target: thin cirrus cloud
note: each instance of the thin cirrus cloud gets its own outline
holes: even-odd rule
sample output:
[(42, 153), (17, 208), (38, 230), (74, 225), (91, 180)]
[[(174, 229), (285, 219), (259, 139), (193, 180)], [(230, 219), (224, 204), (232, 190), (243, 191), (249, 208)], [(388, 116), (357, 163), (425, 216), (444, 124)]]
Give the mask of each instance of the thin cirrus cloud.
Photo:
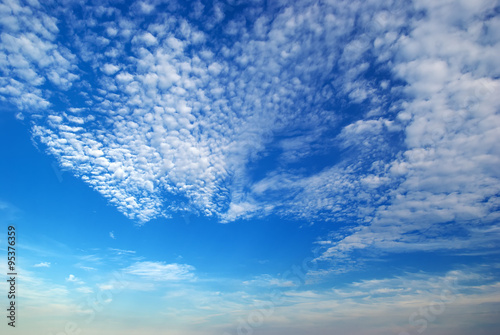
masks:
[[(498, 283), (480, 266), (449, 271), (438, 276), (422, 272), (414, 273), (406, 273), (397, 277), (373, 279), (356, 281), (349, 284), (327, 289), (300, 288), (294, 285), (263, 284), (277, 279), (266, 275), (244, 282), (244, 291), (222, 291), (205, 290), (200, 287), (185, 287), (167, 292), (163, 300), (171, 303), (171, 308), (164, 309), (162, 316), (169, 318), (178, 317), (182, 323), (192, 322), (203, 324), (207, 334), (235, 333), (242, 329), (266, 332), (271, 327), (276, 334), (301, 334), (312, 328), (327, 333), (333, 328), (355, 333), (372, 334), (411, 332), (417, 332), (426, 320), (427, 331), (445, 334), (449, 329), (449, 325), (460, 324), (459, 334), (465, 334), (473, 328), (475, 313), (470, 313), (471, 308), (483, 314), (483, 322), (494, 322), (496, 314), (488, 312), (488, 308), (482, 307), (498, 302)], [(260, 315), (264, 320), (265, 326), (254, 325), (250, 329), (245, 321), (249, 315)], [(141, 293), (147, 291), (143, 286), (139, 285), (133, 289)], [(220, 285), (228, 285), (223, 280)]]
[[(300, 333), (311, 327), (331, 330), (333, 326), (339, 331), (369, 334), (380, 334), (387, 333), (404, 334), (427, 330), (439, 334), (445, 334), (451, 324), (462, 323), (461, 334), (466, 334), (465, 329), (471, 329), (468, 323), (472, 315), (465, 311), (474, 306), (475, 310), (481, 310), (481, 304), (495, 303), (499, 297), (496, 292), (497, 282), (487, 282), (479, 286), (473, 284), (474, 280), (484, 280), (488, 276), (482, 273), (459, 270), (453, 270), (439, 277), (421, 273), (409, 274), (396, 278), (360, 281), (341, 288), (325, 291), (283, 291), (279, 299), (280, 304), (275, 307), (274, 312), (266, 322), (277, 328), (289, 328), (292, 333)], [(492, 322), (494, 318), (493, 314), (484, 313), (484, 322)], [(406, 324), (396, 324), (393, 320), (406, 320)], [(326, 311), (321, 317), (316, 314), (318, 310)], [(431, 323), (439, 318), (440, 322)], [(269, 307), (263, 309), (268, 311)]]
[(38, 263), (32, 266), (36, 267), (44, 267), (49, 268), (51, 264), (50, 262), (40, 262), (42, 263)]
[[(346, 222), (351, 228), (322, 240), (323, 254), (317, 259), (330, 260), (370, 247), (386, 250), (437, 249), (495, 247), (496, 241), (481, 232), (495, 231), (500, 187), (498, 167), (500, 162), (499, 141), (499, 70), (496, 1), (481, 1), (437, 4), (431, 1), (420, 0), (404, 3), (299, 1), (267, 10), (258, 5), (242, 5), (242, 16), (230, 11), (230, 7), (194, 5), (190, 18), (175, 14), (188, 8), (141, 2), (122, 9), (83, 6), (86, 16), (98, 18), (95, 25), (86, 25), (82, 18), (66, 9), (52, 16), (42, 7), (33, 12), (28, 5), (5, 4), (0, 61), (1, 98), (27, 111), (34, 111), (32, 134), (66, 168), (103, 195), (127, 217), (141, 222), (187, 210), (229, 221), (275, 214), (312, 221)], [(277, 160), (255, 177), (255, 165), (275, 151)], [(80, 33), (72, 40), (56, 26), (64, 21), (70, 33)], [(66, 98), (57, 98), (46, 89), (50, 86), (61, 95)], [(442, 243), (449, 234), (453, 243)], [(457, 223), (449, 230), (448, 222)]]
[(295, 284), (292, 280), (287, 280), (279, 278), (275, 278), (267, 274), (265, 275), (261, 275), (251, 280), (245, 281), (242, 283), (245, 285), (268, 287), (291, 287), (296, 286), (296, 282)]
[(163, 262), (157, 262), (146, 261), (142, 262), (137, 262), (122, 270), (124, 273), (138, 276), (144, 279), (160, 282), (165, 281), (194, 280), (195, 276), (193, 272), (195, 270), (193, 266), (186, 264), (179, 264), (175, 263), (167, 264)]

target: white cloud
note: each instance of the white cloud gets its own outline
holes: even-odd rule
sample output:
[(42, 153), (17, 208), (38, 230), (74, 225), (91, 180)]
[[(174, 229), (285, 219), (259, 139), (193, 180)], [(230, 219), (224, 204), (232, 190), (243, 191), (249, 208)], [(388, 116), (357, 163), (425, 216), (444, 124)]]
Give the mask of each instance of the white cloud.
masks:
[(110, 248), (108, 249), (118, 255), (129, 255), (137, 253), (135, 252), (137, 251), (127, 250), (112, 248)]
[(115, 280), (111, 280), (107, 282), (96, 285), (100, 290), (104, 290), (119, 291), (126, 289), (132, 291), (153, 291), (159, 289), (154, 283), (150, 282), (146, 282), (142, 281), (140, 282), (132, 280), (121, 279), (120, 281)]
[(120, 83), (126, 83), (130, 82), (135, 78), (129, 73), (125, 72), (121, 72), (116, 76), (116, 80)]
[(50, 267), (50, 264), (52, 263), (48, 262), (40, 262), (42, 263), (35, 264), (34, 267), (48, 267), (46, 268)]
[(72, 274), (70, 274), (66, 280), (68, 282), (74, 283), (77, 284), (82, 285), (85, 283), (82, 280), (76, 277)]
[(96, 255), (84, 255), (79, 257), (82, 261), (94, 263), (92, 264), (98, 264), (102, 262), (102, 258)]
[(0, 93), (6, 95), (8, 100), (23, 110), (46, 109), (50, 104), (47, 100), (50, 95), (37, 88), (48, 81), (58, 89), (67, 90), (78, 77), (73, 71), (74, 56), (68, 49), (53, 43), (59, 32), (56, 23), (56, 19), (52, 17), (42, 8), (31, 9), (29, 5), (21, 5), (14, 1), (10, 1), (2, 4), (3, 11), (1, 24), (3, 29), (0, 39), (0, 80), (4, 89)]
[(297, 284), (290, 280), (285, 280), (280, 278), (276, 278), (270, 275), (266, 274), (265, 275), (261, 275), (251, 280), (245, 281), (243, 283), (244, 285), (268, 287), (293, 287), (297, 285)]
[(362, 280), (347, 284), (336, 282), (333, 286), (320, 288), (302, 287), (281, 287), (273, 286), (266, 290), (252, 290), (250, 285), (246, 285), (244, 291), (220, 290), (206, 291), (194, 288), (184, 287), (167, 292), (164, 298), (173, 306), (164, 310), (164, 316), (181, 318), (183, 322), (193, 322), (193, 318), (208, 325), (212, 324), (221, 325), (221, 329), (212, 333), (237, 332), (245, 327), (245, 321), (263, 319), (262, 328), (258, 326), (250, 328), (255, 331), (268, 332), (270, 328), (273, 334), (303, 334), (311, 331), (329, 333), (333, 329), (346, 334), (381, 334), (392, 333), (397, 334), (402, 331), (416, 334), (420, 323), (409, 323), (409, 317), (413, 315), (412, 320), (427, 320), (427, 331), (445, 335), (451, 329), (465, 335), (464, 325), (468, 325), (483, 324), (483, 318), (479, 322), (476, 315), (469, 310), (481, 310), (489, 322), (496, 322), (494, 311), (498, 303), (498, 283), (479, 267), (448, 271), (438, 275), (424, 272), (406, 273), (400, 276), (383, 276), (376, 279)]
[(115, 239), (116, 239), (115, 234), (114, 236), (114, 232), (109, 232), (109, 234), (110, 238)]
[(120, 67), (113, 64), (112, 64), (107, 63), (103, 65), (102, 70), (105, 74), (109, 76), (114, 74), (120, 70)]
[(159, 281), (169, 281), (192, 280), (195, 278), (193, 271), (194, 271), (194, 267), (190, 265), (173, 263), (169, 264), (166, 264), (162, 262), (152, 262), (147, 261), (143, 262), (137, 262), (122, 270), (125, 273), (135, 275), (148, 280)]
[[(481, 304), (497, 301), (498, 293), (491, 297), (498, 283), (489, 281), (487, 276), (461, 271), (450, 271), (446, 275), (438, 276), (423, 273), (406, 275), (401, 277), (370, 280), (356, 282), (345, 287), (321, 291), (285, 291), (279, 305), (275, 306), (273, 315), (266, 322), (266, 326), (281, 327), (293, 325), (302, 329), (310, 327), (317, 329), (340, 328), (349, 333), (379, 334), (389, 332), (397, 334), (402, 331), (416, 332), (421, 324), (409, 322), (409, 317), (413, 315), (413, 319), (427, 320), (426, 324), (435, 331), (445, 324), (448, 330), (463, 317), (462, 311), (478, 308)], [(486, 283), (479, 288), (470, 282), (477, 280)], [(318, 309), (324, 311), (321, 315), (317, 314)], [(473, 316), (468, 321), (475, 323)], [(423, 313), (426, 309), (428, 314)]]
[[(129, 217), (145, 221), (164, 213), (161, 190), (173, 194), (181, 194), (189, 199), (191, 207), (207, 215), (224, 215), (228, 218), (237, 217), (250, 209), (252, 202), (239, 199), (242, 191), (238, 183), (228, 184), (229, 175), (244, 179), (249, 158), (261, 151), (272, 132), (278, 117), (290, 123), (294, 115), (286, 116), (291, 100), (279, 97), (293, 96), (305, 88), (295, 74), (282, 71), (281, 79), (276, 76), (284, 65), (297, 61), (302, 62), (302, 56), (292, 47), (286, 64), (278, 65), (275, 48), (277, 40), (263, 45), (252, 39), (234, 49), (226, 58), (241, 58), (253, 65), (241, 71), (238, 64), (228, 63), (223, 59), (214, 62), (203, 49), (193, 56), (182, 53), (188, 45), (199, 43), (195, 27), (183, 22), (180, 29), (170, 36), (157, 35), (158, 49), (153, 53), (139, 47), (133, 49), (135, 58), (129, 58), (129, 64), (122, 64), (129, 71), (118, 73), (115, 84), (107, 84), (107, 87), (116, 87), (128, 94), (111, 96), (103, 90), (101, 103), (96, 109), (109, 111), (113, 118), (114, 130), (105, 135), (106, 146), (96, 148), (96, 143), (87, 143), (89, 138), (95, 138), (99, 130), (88, 124), (86, 133), (61, 133), (60, 129), (51, 129), (35, 126), (34, 132), (60, 159), (63, 166), (74, 169), (75, 173), (103, 194)], [(280, 39), (279, 43), (294, 41), (283, 39), (280, 32), (290, 19), (288, 12), (277, 20), (274, 31), (269, 35)], [(301, 27), (306, 30), (320, 10), (316, 9)], [(222, 200), (229, 198), (230, 194), (235, 195), (228, 214), (224, 213), (228, 207)], [(165, 206), (168, 210), (183, 207), (169, 200)], [(57, 138), (72, 136), (72, 141), (63, 145)], [(137, 41), (151, 33), (139, 32), (135, 35)], [(222, 95), (236, 95), (234, 105)], [(263, 77), (258, 81), (252, 81), (257, 70)], [(314, 71), (322, 71), (320, 63), (312, 65)], [(116, 146), (107, 144), (118, 142), (128, 144)], [(144, 157), (145, 163), (132, 157)], [(303, 64), (303, 69), (310, 68), (312, 64)], [(260, 110), (265, 105), (265, 112), (253, 113)], [(118, 164), (106, 165), (114, 159)], [(315, 26), (317, 33), (321, 33), (320, 26)], [(152, 138), (148, 144), (143, 141), (148, 137)], [(213, 78), (225, 74), (218, 81)], [(96, 160), (99, 155), (107, 160)], [(281, 86), (273, 85), (281, 80)], [(200, 133), (201, 128), (210, 131)], [(84, 159), (88, 164), (79, 164)], [(154, 130), (147, 135), (148, 128)], [(271, 88), (271, 93), (263, 93)]]
[[(49, 310), (51, 315), (63, 318), (74, 317), (78, 306), (71, 300), (70, 292), (65, 285), (53, 282), (38, 276), (26, 269), (17, 267), (17, 272), (22, 274), (22, 283), (25, 305), (27, 313), (29, 312), (30, 317), (47, 317)], [(8, 291), (7, 282), (3, 281), (0, 284), (0, 288), (6, 292)]]
[(151, 46), (157, 44), (157, 40), (155, 36), (148, 32), (146, 32), (138, 36), (135, 36), (132, 40), (132, 42), (141, 43), (142, 43), (147, 46)]
[[(370, 225), (353, 229), (351, 234), (334, 241), (334, 245), (328, 248), (323, 257), (333, 258), (358, 248), (379, 248), (387, 251), (453, 249), (478, 249), (495, 247), (498, 234), (484, 234), (483, 229), (495, 228), (497, 197), (500, 191), (498, 170), (491, 169), (500, 162), (498, 152), (492, 145), (499, 140), (499, 121), (495, 111), (500, 105), (500, 100), (492, 93), (500, 88), (500, 83), (492, 78), (496, 70), (490, 58), (491, 43), (500, 46), (498, 38), (485, 44), (483, 35), (473, 28), (466, 30), (461, 22), (467, 22), (467, 26), (475, 27), (479, 24), (489, 24), (490, 19), (479, 19), (488, 16), (493, 4), (483, 3), (472, 11), (463, 10), (464, 4), (451, 2), (440, 6), (422, 1), (417, 1), (415, 6), (426, 9), (426, 17), (415, 21), (409, 34), (400, 38), (394, 45), (398, 54), (393, 71), (395, 76), (406, 81), (405, 93), (412, 98), (407, 101), (398, 116), (404, 127), (406, 150), (386, 166), (391, 169), (382, 177), (402, 181), (393, 189), (389, 204), (376, 209)], [(443, 238), (439, 236), (450, 234), (454, 237)]]
[(86, 271), (96, 271), (97, 269), (92, 267), (84, 266), (80, 266), (78, 267)]

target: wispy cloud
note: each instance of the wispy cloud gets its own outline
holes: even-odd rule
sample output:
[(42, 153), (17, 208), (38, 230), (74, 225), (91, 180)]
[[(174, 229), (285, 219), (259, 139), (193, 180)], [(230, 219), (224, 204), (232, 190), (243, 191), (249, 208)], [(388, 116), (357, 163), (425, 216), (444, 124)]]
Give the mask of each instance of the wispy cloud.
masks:
[(19, 217), (20, 211), (17, 207), (10, 203), (5, 201), (0, 200), (0, 218), (6, 222), (10, 223), (17, 219)]
[[(299, 334), (309, 329), (330, 331), (334, 327), (348, 333), (379, 334), (385, 333), (416, 332), (425, 324), (426, 329), (431, 329), (438, 332), (442, 327), (458, 329), (464, 325), (458, 320), (464, 318), (473, 323), (474, 316), (467, 312), (484, 304), (498, 302), (498, 294), (494, 293), (499, 284), (479, 268), (471, 269), (453, 270), (441, 275), (426, 273), (407, 273), (401, 276), (364, 280), (327, 289), (283, 288), (279, 295), (275, 290), (270, 293), (248, 294), (233, 303), (247, 303), (245, 307), (233, 308), (234, 318), (240, 320), (233, 325), (233, 329), (247, 328), (256, 331), (263, 324), (246, 322), (250, 316), (262, 319), (265, 325), (263, 331), (271, 327), (278, 333), (288, 333)], [(494, 320), (492, 315), (485, 317), (490, 321)], [(246, 299), (254, 302), (249, 304)]]
[[(500, 192), (499, 173), (490, 167), (498, 164), (499, 156), (491, 146), (498, 138), (498, 115), (494, 112), (500, 105), (497, 95), (491, 94), (500, 88), (500, 83), (491, 76), (496, 70), (490, 59), (491, 46), (484, 39), (491, 41), (497, 45), (500, 41), (487, 33), (480, 38), (457, 23), (461, 20), (471, 26), (479, 22), (488, 26), (495, 21), (487, 18), (493, 7), (483, 2), (466, 10), (453, 3), (440, 6), (424, 2), (416, 2), (415, 7), (426, 10), (426, 15), (421, 19), (413, 19), (415, 23), (409, 34), (389, 43), (399, 57), (395, 58), (392, 71), (395, 77), (407, 81), (403, 91), (409, 98), (395, 120), (404, 127), (405, 147), (396, 158), (385, 162), (382, 177), (386, 180), (399, 181), (392, 188), (385, 204), (374, 209), (369, 225), (355, 228), (343, 238), (336, 235), (330, 248), (324, 253), (323, 258), (335, 258), (356, 249), (376, 248), (388, 251), (419, 250), (496, 248), (498, 239), (495, 221), (498, 216), (496, 195)], [(483, 61), (476, 60), (471, 63), (471, 52), (477, 53)], [(482, 233), (483, 229), (493, 229), (493, 235)]]
[(41, 6), (33, 10), (28, 4), (21, 4), (16, 1), (10, 1), (2, 4), (4, 16), (0, 23), (2, 30), (0, 52), (0, 58), (4, 60), (0, 69), (0, 80), (2, 88), (0, 93), (22, 110), (43, 109), (50, 107), (49, 94), (40, 88), (43, 84), (48, 83), (57, 89), (68, 90), (79, 76), (74, 73), (74, 65), (75, 57), (67, 48), (57, 45), (55, 41), (59, 32), (56, 19)]
[(91, 267), (79, 265), (78, 267), (86, 271), (95, 271), (98, 269)]
[(136, 251), (128, 250), (119, 249), (113, 248), (109, 248), (109, 250), (118, 255), (132, 255), (136, 253)]
[(32, 266), (36, 267), (46, 267), (46, 268), (50, 267), (51, 263), (49, 262), (40, 262), (42, 263), (38, 263)]
[(245, 281), (242, 283), (245, 285), (253, 285), (267, 287), (291, 287), (296, 286), (296, 282), (295, 284), (292, 280), (285, 280), (280, 278), (276, 278), (270, 275), (266, 274), (265, 275), (261, 275), (251, 280)]
[(168, 264), (161, 262), (154, 262), (147, 261), (143, 262), (137, 262), (122, 270), (125, 273), (141, 277), (146, 280), (159, 281), (168, 281), (191, 280), (195, 279), (195, 276), (193, 272), (195, 269), (192, 265), (174, 263)]

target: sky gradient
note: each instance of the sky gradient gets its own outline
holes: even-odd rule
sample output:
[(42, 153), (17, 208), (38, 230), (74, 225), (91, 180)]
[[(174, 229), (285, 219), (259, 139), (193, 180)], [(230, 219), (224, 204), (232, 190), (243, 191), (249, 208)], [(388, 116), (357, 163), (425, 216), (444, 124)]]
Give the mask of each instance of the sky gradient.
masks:
[[(0, 0), (0, 250), (6, 255), (7, 226), (14, 225), (17, 231), (18, 315), (16, 330), (1, 322), (2, 334), (43, 335), (83, 334), (220, 335), (250, 334), (461, 335), (491, 335), (500, 333), (500, 2), (488, 0), (298, 1), (154, 1)], [(0, 281), (1, 304), (7, 306), (7, 281)], [(0, 259), (3, 277), (7, 272), (7, 256)]]

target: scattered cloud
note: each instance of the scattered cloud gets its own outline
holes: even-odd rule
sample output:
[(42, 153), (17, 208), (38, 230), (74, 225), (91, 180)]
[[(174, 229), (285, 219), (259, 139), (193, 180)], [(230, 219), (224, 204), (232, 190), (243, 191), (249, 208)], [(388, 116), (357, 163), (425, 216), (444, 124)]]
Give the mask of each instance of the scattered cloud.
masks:
[[(203, 316), (207, 320), (213, 319), (220, 323), (220, 316), (228, 306), (234, 320), (239, 320), (225, 330), (245, 328), (245, 320), (250, 320), (250, 316), (263, 318), (266, 326), (261, 329), (265, 333), (270, 327), (276, 332), (299, 334), (311, 329), (326, 333), (334, 327), (347, 333), (380, 334), (387, 333), (416, 332), (424, 321), (427, 327), (433, 331), (445, 333), (452, 327), (456, 327), (458, 331), (463, 331), (463, 327), (475, 317), (466, 311), (475, 310), (485, 304), (498, 304), (498, 294), (491, 295), (499, 284), (479, 268), (450, 271), (441, 275), (421, 272), (417, 273), (407, 273), (401, 276), (365, 280), (318, 289), (312, 289), (305, 287), (295, 287), (276, 289), (255, 294), (240, 292), (237, 299), (221, 293), (216, 298), (205, 293), (199, 292), (190, 296), (201, 297), (198, 306), (205, 301), (210, 301), (210, 314)], [(487, 315), (488, 322), (494, 322), (494, 315)], [(413, 322), (408, 320), (419, 320), (422, 322)], [(168, 298), (175, 299), (175, 295)]]
[(122, 270), (125, 273), (141, 277), (146, 280), (159, 281), (168, 281), (191, 280), (195, 279), (195, 276), (193, 272), (195, 270), (193, 266), (185, 264), (180, 264), (174, 263), (168, 264), (161, 262), (152, 262), (147, 261), (143, 262), (137, 262)]
[(84, 282), (78, 278), (76, 277), (72, 274), (70, 274), (66, 280), (68, 282), (74, 283), (77, 284), (84, 284)]
[(118, 255), (132, 255), (136, 253), (136, 251), (128, 250), (119, 249), (113, 248), (109, 248), (109, 250)]
[(92, 263), (97, 264), (101, 263), (102, 262), (102, 258), (100, 256), (92, 254), (88, 255), (84, 255), (79, 257), (79, 259), (83, 261)]
[(57, 26), (57, 20), (48, 13), (42, 5), (34, 10), (27, 4), (21, 4), (16, 1), (9, 1), (2, 4), (3, 18), (0, 22), (2, 29), (0, 48), (0, 80), (2, 88), (0, 92), (5, 98), (3, 99), (12, 103), (22, 110), (42, 110), (48, 108), (51, 104), (48, 100), (50, 94), (39, 87), (46, 83), (50, 83), (55, 89), (68, 90), (79, 77), (74, 70), (75, 57), (67, 48), (57, 44), (55, 40), (60, 32)]
[[(243, 290), (202, 292), (188, 285), (200, 281), (194, 265), (138, 260), (135, 251), (110, 248), (80, 257), (76, 267), (89, 272), (109, 261), (122, 269), (123, 282), (99, 278), (98, 290), (111, 290), (124, 286), (133, 291), (148, 291), (176, 287), (162, 295), (183, 305), (160, 310), (167, 315), (192, 321), (184, 311), (196, 311), (199, 324), (228, 316), (245, 318), (261, 303), (272, 302), (272, 312), (264, 320), (271, 328), (290, 329), (286, 334), (305, 333), (314, 327), (346, 333), (353, 333), (352, 323), (367, 335), (418, 331), (408, 317), (437, 302), (446, 307), (437, 323), (424, 318), (436, 334), (449, 332), (443, 325), (456, 325), (457, 332), (472, 333), (467, 324), (477, 324), (470, 311), (475, 310), (488, 324), (493, 320), (492, 306), (498, 306), (498, 282), (480, 269), (455, 270), (442, 275), (411, 273), (395, 277), (360, 280), (348, 285), (315, 286), (317, 278), (349, 271), (359, 265), (367, 255), (421, 251), (438, 251), (468, 256), (498, 255), (500, 192), (500, 94), (500, 28), (499, 1), (325, 1), (261, 2), (167, 3), (160, 1), (134, 1), (117, 7), (71, 2), (63, 4), (11, 0), (0, 3), (0, 103), (18, 108), (17, 118), (29, 124), (35, 141), (42, 144), (58, 165), (89, 185), (127, 217), (142, 224), (154, 219), (187, 212), (228, 222), (274, 215), (311, 224), (324, 223), (325, 233), (317, 242), (319, 270), (309, 272), (305, 286), (264, 273), (243, 282)], [(95, 291), (73, 273), (61, 280), (64, 285), (50, 283), (24, 271), (25, 296), (64, 314), (72, 305), (66, 285), (85, 295)], [(0, 200), (0, 217), (9, 223), (17, 218), (15, 207)], [(281, 292), (279, 304), (263, 292), (267, 289)], [(50, 267), (50, 262), (40, 262), (34, 268)]]
[[(408, 98), (395, 120), (403, 127), (405, 146), (395, 158), (384, 163), (384, 174), (370, 181), (376, 185), (385, 184), (389, 181), (399, 181), (390, 189), (391, 193), (384, 205), (375, 207), (369, 224), (353, 228), (346, 236), (333, 235), (333, 245), (327, 248), (322, 259), (333, 259), (357, 249), (374, 248), (387, 251), (497, 248), (496, 220), (498, 216), (499, 172), (491, 167), (498, 164), (499, 155), (492, 146), (498, 139), (498, 116), (495, 111), (500, 105), (500, 99), (491, 93), (500, 89), (500, 83), (492, 77), (496, 71), (490, 57), (491, 43), (498, 45), (500, 41), (486, 32), (480, 36), (464, 28), (479, 24), (490, 25), (497, 19), (488, 18), (495, 5), (483, 3), (469, 11), (452, 2), (439, 6), (423, 1), (416, 1), (415, 6), (420, 9), (425, 9), (426, 15), (421, 18), (412, 18), (413, 25), (409, 33), (392, 42), (391, 47), (397, 53), (392, 70), (394, 76), (407, 82), (403, 91)], [(471, 52), (480, 56), (472, 63)], [(491, 230), (492, 234), (484, 234)]]
[(51, 264), (50, 262), (43, 262), (33, 265), (35, 267), (44, 267), (49, 268)]
[(81, 266), (81, 265), (78, 267), (86, 271), (95, 271), (98, 269), (91, 267), (85, 266)]
[(261, 275), (251, 280), (242, 282), (245, 285), (253, 285), (267, 287), (292, 287), (297, 285), (297, 284), (290, 280), (285, 280), (280, 278), (276, 278), (270, 275), (266, 274), (265, 275)]

